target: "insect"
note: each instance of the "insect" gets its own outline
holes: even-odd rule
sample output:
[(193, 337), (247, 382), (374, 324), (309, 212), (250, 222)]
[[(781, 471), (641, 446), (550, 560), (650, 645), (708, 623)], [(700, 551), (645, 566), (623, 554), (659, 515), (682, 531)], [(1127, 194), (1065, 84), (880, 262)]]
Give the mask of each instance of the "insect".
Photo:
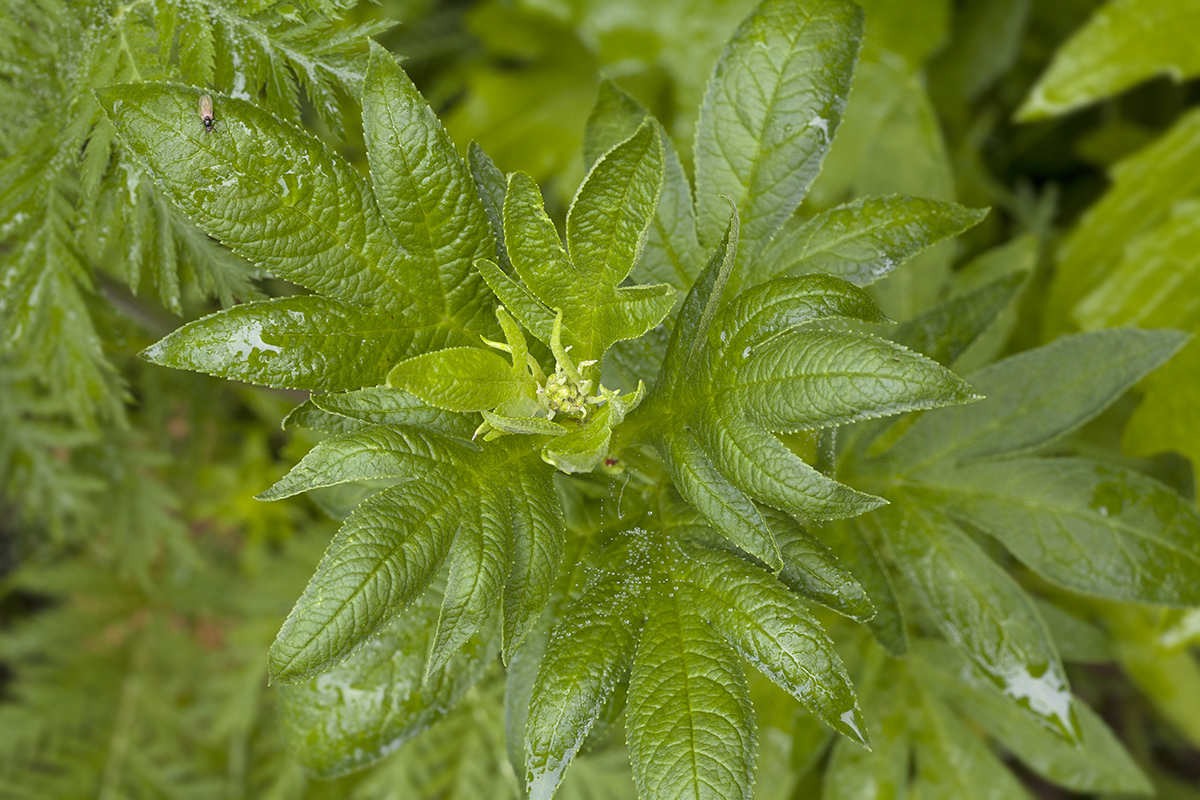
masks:
[(206, 133), (211, 133), (215, 122), (213, 112), (212, 99), (210, 95), (204, 94), (199, 99), (199, 113)]

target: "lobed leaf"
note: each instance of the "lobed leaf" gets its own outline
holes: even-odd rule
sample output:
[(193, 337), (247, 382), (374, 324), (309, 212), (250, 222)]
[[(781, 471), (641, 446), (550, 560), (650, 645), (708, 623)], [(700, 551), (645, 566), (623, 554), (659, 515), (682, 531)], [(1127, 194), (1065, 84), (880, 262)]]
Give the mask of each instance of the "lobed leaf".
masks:
[(437, 611), (442, 601), (440, 587), (434, 586), (367, 644), (329, 672), (303, 682), (280, 687), (281, 721), (288, 748), (309, 771), (326, 779), (370, 765), (445, 716), (492, 665), (500, 644), (494, 626), (483, 631), (439, 670), (427, 676), (426, 657), (436, 627)]

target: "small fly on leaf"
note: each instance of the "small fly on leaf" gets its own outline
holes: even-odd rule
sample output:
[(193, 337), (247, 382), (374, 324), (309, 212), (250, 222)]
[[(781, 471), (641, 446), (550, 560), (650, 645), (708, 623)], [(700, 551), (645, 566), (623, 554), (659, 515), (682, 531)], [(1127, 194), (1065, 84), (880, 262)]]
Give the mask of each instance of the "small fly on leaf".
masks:
[(214, 125), (214, 117), (213, 112), (212, 99), (210, 95), (204, 94), (199, 99), (199, 113), (206, 133), (211, 133)]

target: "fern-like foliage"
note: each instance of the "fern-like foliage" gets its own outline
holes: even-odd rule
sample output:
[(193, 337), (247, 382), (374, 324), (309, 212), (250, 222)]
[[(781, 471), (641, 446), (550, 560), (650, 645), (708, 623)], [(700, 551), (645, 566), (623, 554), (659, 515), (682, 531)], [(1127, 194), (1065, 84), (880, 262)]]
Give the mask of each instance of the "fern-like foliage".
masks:
[(113, 131), (89, 91), (117, 81), (157, 78), (217, 87), (261, 101), (286, 118), (299, 119), (301, 89), (331, 128), (340, 130), (361, 84), (363, 37), (381, 29), (380, 25), (346, 26), (336, 21), (347, 5), (329, 0), (309, 4), (178, 0), (66, 3), (49, 0), (17, 0), (6, 5), (6, 22), (0, 36), (0, 102), (7, 110), (0, 124), (0, 336), (4, 349), (66, 417), (89, 428), (123, 419), (121, 382), (103, 347), (110, 334), (94, 316), (98, 270), (125, 283), (135, 292), (152, 291), (169, 310), (180, 314), (184, 296), (216, 296), (225, 304), (258, 296), (252, 280), (258, 273), (198, 230), (154, 189), (139, 167), (113, 141)]

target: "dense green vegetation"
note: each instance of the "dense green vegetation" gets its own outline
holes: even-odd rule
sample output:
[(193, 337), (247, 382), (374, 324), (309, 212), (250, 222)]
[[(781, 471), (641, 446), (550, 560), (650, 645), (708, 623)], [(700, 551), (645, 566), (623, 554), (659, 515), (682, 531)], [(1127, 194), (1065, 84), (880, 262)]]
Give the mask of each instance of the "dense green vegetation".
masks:
[(1193, 460), (1199, 453), (1200, 201), (1199, 10), (1191, 0), (870, 0), (520, 0), (351, 2), (347, 0), (11, 0), (0, 13), (0, 795), (4, 798), (997, 798), (1148, 795), (1200, 799), (1200, 525)]

